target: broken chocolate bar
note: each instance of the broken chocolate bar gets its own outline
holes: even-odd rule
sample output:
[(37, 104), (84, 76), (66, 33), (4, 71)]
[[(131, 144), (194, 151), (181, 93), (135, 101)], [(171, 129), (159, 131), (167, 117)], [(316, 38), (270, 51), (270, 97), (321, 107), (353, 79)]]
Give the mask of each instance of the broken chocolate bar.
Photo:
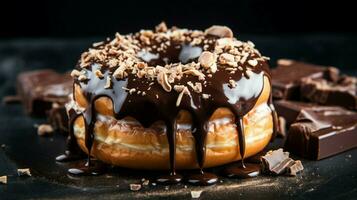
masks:
[(316, 105), (309, 108), (302, 108), (295, 121), (290, 127), (285, 145), (285, 149), (297, 155), (311, 159), (318, 160), (328, 157), (353, 148), (357, 146), (357, 113), (335, 106), (320, 106)]
[(72, 77), (68, 73), (63, 75), (56, 72), (52, 70), (37, 70), (39, 71), (34, 71), (22, 73), (18, 76), (17, 83), (17, 88), (18, 94), (21, 98), (23, 104), (27, 113), (32, 115), (39, 116), (44, 116), (48, 110), (52, 108), (52, 103), (58, 103), (63, 104), (68, 101), (68, 96), (72, 91)]
[(279, 150), (270, 151), (265, 154), (267, 155), (262, 156), (262, 161), (263, 171), (266, 173), (277, 175), (287, 174), (292, 175), (296, 175), (296, 173), (302, 170), (304, 170), (300, 161), (294, 161), (293, 159), (289, 158), (289, 152), (283, 152), (283, 149), (277, 149)]
[(336, 105), (355, 110), (357, 109), (357, 80), (355, 77), (343, 76), (336, 81), (331, 81), (327, 79), (321, 78), (306, 78), (302, 79), (301, 84), (301, 94), (303, 98), (308, 100), (314, 102), (325, 105)]
[(309, 78), (307, 77), (316, 78), (325, 77), (332, 80), (336, 79), (339, 73), (338, 69), (331, 67), (327, 67), (300, 62), (292, 60), (284, 59), (280, 59), (276, 68), (272, 70), (272, 77), (273, 97), (276, 99), (281, 99), (300, 100), (300, 83), (302, 78)]

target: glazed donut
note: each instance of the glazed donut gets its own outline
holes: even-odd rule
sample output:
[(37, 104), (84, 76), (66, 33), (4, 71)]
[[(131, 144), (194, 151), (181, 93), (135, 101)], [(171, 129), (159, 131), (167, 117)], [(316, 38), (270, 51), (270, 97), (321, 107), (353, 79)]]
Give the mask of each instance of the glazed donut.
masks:
[(115, 39), (93, 44), (92, 48), (83, 53), (76, 69), (72, 71), (74, 81), (73, 100), (66, 105), (71, 122), (71, 132), (82, 150), (99, 160), (109, 164), (136, 169), (191, 169), (218, 166), (251, 156), (261, 151), (273, 137), (275, 117), (271, 102), (271, 81), (267, 58), (261, 55), (252, 42), (243, 42), (234, 38), (231, 30), (224, 26), (213, 26), (203, 31), (195, 31), (173, 27), (169, 29), (162, 22), (154, 31), (144, 30), (134, 34), (124, 35), (116, 34)]

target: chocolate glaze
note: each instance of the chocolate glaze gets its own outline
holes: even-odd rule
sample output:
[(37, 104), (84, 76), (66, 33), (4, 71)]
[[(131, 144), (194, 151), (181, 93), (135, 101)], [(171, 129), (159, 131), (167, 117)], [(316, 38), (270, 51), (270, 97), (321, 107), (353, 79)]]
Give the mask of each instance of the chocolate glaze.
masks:
[[(105, 89), (106, 77), (113, 73), (112, 69), (103, 67), (100, 68), (98, 64), (94, 63), (86, 69), (86, 74), (89, 79), (86, 83), (75, 80), (75, 84), (79, 85), (84, 95), (88, 102), (88, 105), (83, 112), (71, 119), (72, 122), (77, 116), (83, 116), (85, 124), (85, 144), (88, 150), (88, 166), (91, 166), (90, 152), (93, 144), (94, 134), (94, 126), (97, 116), (97, 111), (95, 110), (94, 103), (99, 97), (107, 97), (112, 100), (113, 104), (115, 117), (119, 119), (129, 116), (133, 117), (139, 121), (143, 126), (148, 127), (154, 122), (162, 119), (166, 125), (166, 132), (169, 145), (170, 154), (170, 172), (168, 176), (159, 177), (158, 182), (178, 182), (182, 179), (180, 175), (176, 174), (175, 167), (176, 139), (176, 117), (180, 110), (185, 110), (191, 113), (193, 121), (192, 131), (195, 141), (195, 145), (197, 164), (199, 168), (199, 173), (191, 175), (188, 179), (189, 183), (206, 185), (215, 183), (218, 179), (214, 174), (204, 173), (203, 168), (205, 160), (206, 146), (205, 147), (209, 118), (218, 107), (226, 107), (230, 109), (236, 117), (236, 122), (238, 130), (239, 149), (242, 159), (242, 166), (244, 167), (245, 140), (244, 135), (243, 116), (249, 112), (254, 106), (261, 93), (264, 86), (264, 76), (267, 76), (270, 80), (269, 67), (265, 61), (259, 61), (257, 66), (252, 69), (251, 73), (247, 73), (247, 63), (243, 65), (243, 73), (238, 70), (233, 74), (219, 68), (217, 72), (212, 77), (206, 76), (207, 84), (203, 84), (202, 93), (211, 95), (209, 99), (202, 98), (202, 94), (199, 94), (192, 91), (189, 95), (184, 95), (179, 106), (176, 106), (178, 93), (174, 91), (168, 92), (164, 91), (161, 85), (145, 78), (139, 78), (131, 74), (127, 77), (120, 80), (112, 79), (112, 87)], [(165, 52), (141, 52), (137, 54), (141, 59), (154, 66), (159, 64), (179, 62), (183, 63), (197, 60), (202, 50), (202, 46), (191, 46), (188, 44), (177, 44), (173, 43)], [(188, 81), (199, 82), (198, 78), (193, 76), (184, 75), (181, 79), (174, 83), (178, 85), (187, 83)], [(145, 91), (147, 95), (137, 94), (138, 93), (129, 94), (126, 88), (134, 88), (138, 91)], [(96, 69), (100, 69), (104, 75), (104, 78), (99, 78), (93, 73)], [(232, 88), (227, 82), (231, 79), (236, 82), (236, 87)], [(275, 112), (270, 101), (270, 106), (273, 112)], [(253, 57), (258, 57), (258, 55), (253, 55)], [(210, 38), (214, 40), (218, 38)]]
[(226, 176), (230, 178), (250, 178), (258, 176), (260, 173), (260, 168), (261, 168), (259, 164), (246, 163), (244, 166), (236, 165), (230, 166), (225, 168), (223, 172), (225, 176)]

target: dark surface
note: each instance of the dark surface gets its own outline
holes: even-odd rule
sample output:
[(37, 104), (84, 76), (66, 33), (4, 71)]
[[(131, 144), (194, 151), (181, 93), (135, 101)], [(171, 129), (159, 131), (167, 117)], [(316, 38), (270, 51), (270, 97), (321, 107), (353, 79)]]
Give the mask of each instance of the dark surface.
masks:
[(0, 37), (61, 37), (106, 36), (118, 30), (125, 33), (135, 32), (137, 27), (150, 28), (164, 20), (170, 25), (175, 25), (183, 27), (203, 29), (213, 24), (224, 24), (241, 33), (259, 33), (263, 34), (290, 33), (332, 32), (339, 33), (356, 32), (355, 23), (355, 9), (354, 2), (349, 0), (330, 1), (314, 0), (276, 0), (272, 1), (260, 0), (192, 0), (188, 1), (178, 0), (170, 0), (170, 4), (165, 0), (152, 0), (148, 1), (136, 0), (127, 1), (103, 0), (99, 1), (91, 0), (40, 0), (34, 1), (13, 0), (0, 2), (0, 22), (2, 26), (0, 30)]
[[(201, 199), (258, 199), (274, 199), (278, 198), (301, 199), (354, 199), (357, 195), (357, 149), (351, 150), (333, 157), (317, 161), (302, 160), (305, 169), (302, 174), (296, 177), (283, 177), (261, 176), (256, 178), (243, 180), (231, 179), (226, 179), (214, 186), (202, 187), (196, 187), (188, 185), (187, 189), (183, 185), (171, 186), (166, 190), (164, 186), (148, 186), (138, 192), (129, 191), (129, 184), (139, 182), (148, 172), (131, 171), (111, 168), (108, 174), (97, 177), (91, 177), (75, 179), (67, 177), (66, 170), (71, 164), (57, 164), (54, 160), (55, 155), (62, 153), (65, 147), (63, 136), (58, 134), (52, 137), (38, 137), (32, 125), (45, 121), (41, 119), (35, 119), (25, 116), (21, 105), (0, 105), (0, 144), (6, 144), (5, 148), (0, 150), (0, 175), (9, 175), (8, 185), (0, 185), (0, 199), (87, 199), (88, 197), (106, 199), (117, 199), (144, 198), (164, 199), (168, 197), (173, 199), (190, 198), (190, 190), (203, 190)], [(53, 68), (63, 72), (72, 68), (81, 51), (97, 39), (75, 40), (58, 40), (43, 39), (39, 40), (16, 40), (0, 42), (0, 98), (7, 94), (13, 94), (15, 90), (14, 85), (16, 74), (23, 70), (43, 68)], [(272, 36), (266, 37), (244, 36), (240, 38), (253, 40), (262, 53), (273, 58), (272, 64), (278, 58), (286, 57), (308, 61), (324, 65), (334, 65), (351, 74), (356, 74), (354, 66), (357, 41), (356, 37), (347, 37), (340, 35), (307, 35), (303, 36)], [(34, 177), (16, 177), (16, 168), (31, 168)], [(277, 140), (273, 146), (278, 146), (281, 140)]]

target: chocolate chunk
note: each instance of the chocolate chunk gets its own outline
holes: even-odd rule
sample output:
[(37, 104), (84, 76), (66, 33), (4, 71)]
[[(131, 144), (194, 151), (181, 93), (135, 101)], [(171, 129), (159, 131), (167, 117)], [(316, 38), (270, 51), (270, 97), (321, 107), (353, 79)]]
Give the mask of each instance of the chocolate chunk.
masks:
[(315, 79), (313, 78), (306, 78), (302, 79), (301, 86), (301, 93), (302, 97), (310, 101), (325, 105), (336, 105), (345, 107), (349, 109), (357, 110), (357, 79), (354, 77), (343, 76), (335, 82), (328, 79), (320, 78)]
[(294, 161), (293, 159), (289, 158), (289, 153), (287, 152), (283, 152), (283, 149), (277, 149), (279, 150), (270, 151), (264, 156), (262, 158), (263, 171), (266, 173), (277, 175), (287, 174), (292, 175), (297, 175), (295, 174), (303, 169), (301, 161)]
[(334, 155), (352, 148), (357, 147), (357, 113), (335, 106), (318, 106), (316, 105), (309, 108), (302, 108), (295, 121), (290, 127), (285, 145), (285, 149), (300, 156), (312, 159), (319, 160)]
[(332, 67), (328, 68), (323, 66), (315, 65), (297, 61), (285, 59), (280, 59), (276, 68), (271, 71), (273, 80), (272, 79), (273, 95), (274, 99), (285, 99), (296, 100), (300, 99), (300, 83), (302, 78), (307, 78), (309, 77), (314, 78), (327, 77), (334, 80), (339, 73), (338, 69)]
[(262, 163), (263, 167), (262, 171), (268, 172), (272, 172), (275, 167), (279, 165), (279, 163), (280, 163), (289, 158), (289, 152), (283, 152), (283, 149), (280, 148), (280, 149), (272, 151), (267, 152), (266, 155), (262, 156)]
[(296, 160), (293, 165), (291, 165), (287, 168), (288, 172), (289, 175), (292, 176), (296, 176), (296, 174), (304, 169), (304, 168), (300, 160)]
[(68, 96), (72, 91), (72, 77), (68, 74), (59, 74), (51, 70), (40, 70), (34, 71), (21, 73), (18, 77), (17, 82), (17, 88), (18, 94), (21, 98), (26, 112), (29, 114), (37, 116), (44, 116), (47, 110), (51, 109), (53, 103), (58, 103), (65, 104), (68, 100)]

